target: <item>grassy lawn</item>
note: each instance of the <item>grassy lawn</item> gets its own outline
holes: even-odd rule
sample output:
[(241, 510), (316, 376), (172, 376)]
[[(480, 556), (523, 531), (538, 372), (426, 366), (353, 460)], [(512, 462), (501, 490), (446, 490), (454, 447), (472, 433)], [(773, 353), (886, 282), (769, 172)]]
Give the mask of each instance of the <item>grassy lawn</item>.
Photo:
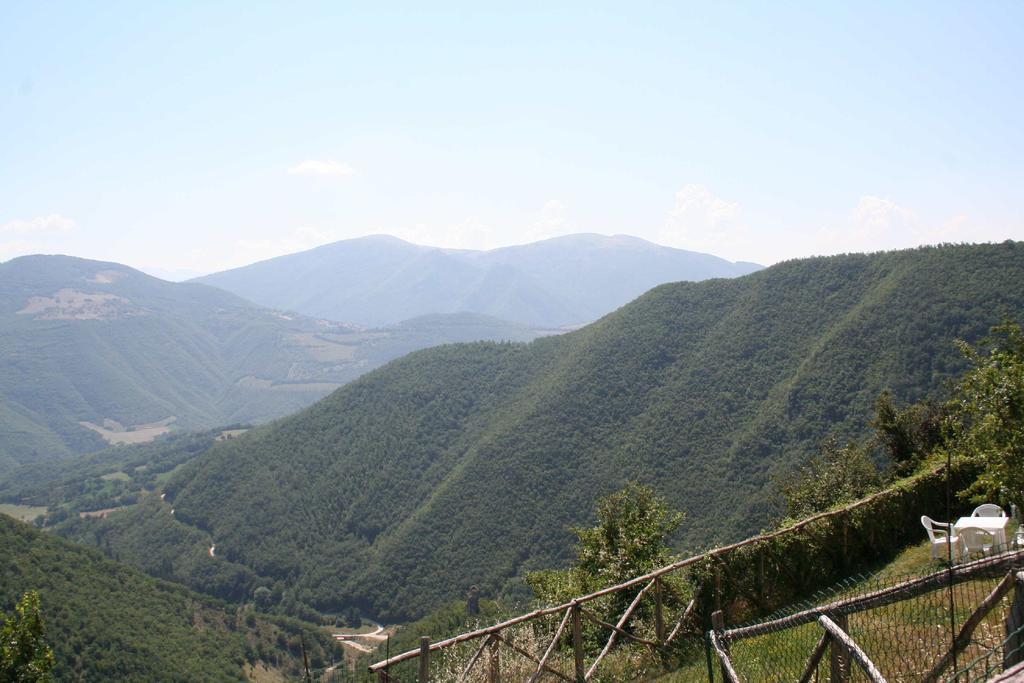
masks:
[(40, 515), (45, 515), (47, 511), (46, 507), (9, 504), (0, 504), (0, 513), (5, 514), (21, 521), (30, 522)]
[(182, 463), (177, 465), (173, 468), (165, 472), (160, 473), (156, 476), (155, 480), (158, 485), (162, 485), (168, 480), (179, 470), (187, 463)]

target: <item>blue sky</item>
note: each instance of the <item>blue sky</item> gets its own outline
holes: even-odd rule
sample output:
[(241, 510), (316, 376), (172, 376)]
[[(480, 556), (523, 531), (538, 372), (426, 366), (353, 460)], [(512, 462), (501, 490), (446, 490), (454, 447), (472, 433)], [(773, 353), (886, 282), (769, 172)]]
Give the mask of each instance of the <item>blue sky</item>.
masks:
[(29, 252), (64, 253), (118, 261), (153, 271), (212, 271), (349, 237), (385, 232), (428, 245), (487, 248), (575, 232), (628, 233), (669, 245), (765, 263), (815, 254), (888, 249), (927, 243), (1024, 239), (1024, 135), (1021, 124), (1024, 101), (1024, 3), (784, 3), (509, 3), (505, 5), (365, 3), (7, 3), (0, 4), (0, 261)]

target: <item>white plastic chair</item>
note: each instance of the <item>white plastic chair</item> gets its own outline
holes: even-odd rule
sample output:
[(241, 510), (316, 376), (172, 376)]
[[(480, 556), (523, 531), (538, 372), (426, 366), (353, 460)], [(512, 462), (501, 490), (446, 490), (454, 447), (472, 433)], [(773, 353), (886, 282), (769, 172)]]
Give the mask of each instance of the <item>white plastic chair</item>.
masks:
[[(960, 552), (961, 548), (960, 541), (957, 535), (951, 533), (951, 525), (947, 523), (936, 522), (927, 516), (921, 516), (921, 522), (927, 532), (931, 544), (930, 549), (932, 559), (940, 559), (948, 557), (948, 553), (946, 549), (947, 544), (952, 544), (952, 552), (954, 560), (959, 559)], [(941, 556), (939, 552), (941, 548)]]
[(979, 506), (974, 510), (971, 516), (974, 517), (1006, 517), (1005, 511), (999, 506), (995, 504), (987, 503)]
[(969, 557), (974, 554), (979, 553), (983, 555), (987, 555), (995, 549), (996, 543), (996, 539), (994, 534), (986, 530), (973, 527), (964, 527), (959, 530), (960, 537), (963, 547), (963, 553), (965, 557)]

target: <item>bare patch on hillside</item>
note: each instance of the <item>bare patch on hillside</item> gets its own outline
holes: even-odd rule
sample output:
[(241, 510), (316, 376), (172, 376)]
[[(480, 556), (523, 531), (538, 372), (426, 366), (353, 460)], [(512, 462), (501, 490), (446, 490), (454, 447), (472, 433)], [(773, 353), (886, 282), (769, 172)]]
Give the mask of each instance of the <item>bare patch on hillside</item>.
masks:
[(79, 511), (79, 518), (94, 518), (105, 519), (110, 513), (122, 510), (127, 509), (127, 506), (120, 506), (116, 507), (90, 511)]
[(160, 421), (127, 427), (116, 421), (109, 418), (105, 419), (103, 426), (87, 421), (79, 421), (80, 425), (96, 432), (109, 443), (114, 445), (135, 444), (148, 442), (170, 431), (170, 425), (176, 420), (176, 416), (171, 416)]
[(30, 297), (26, 306), (18, 311), (18, 315), (31, 315), (38, 320), (107, 320), (142, 315), (146, 312), (127, 299), (110, 293), (91, 293), (65, 288), (60, 290), (50, 297), (36, 296)]
[(259, 378), (251, 375), (237, 380), (236, 385), (243, 388), (280, 392), (307, 392), (312, 391), (321, 392), (332, 391), (343, 385), (341, 383), (331, 382), (316, 382), (294, 383), (290, 382), (276, 383), (272, 380)]
[(291, 343), (304, 349), (309, 356), (318, 362), (332, 362), (353, 360), (358, 348), (356, 344), (344, 343), (331, 337), (344, 339), (343, 335), (332, 335), (313, 333), (296, 333), (288, 336), (287, 340)]
[(224, 430), (214, 439), (218, 441), (229, 440), (238, 436), (248, 431), (247, 427), (246, 428), (238, 429)]

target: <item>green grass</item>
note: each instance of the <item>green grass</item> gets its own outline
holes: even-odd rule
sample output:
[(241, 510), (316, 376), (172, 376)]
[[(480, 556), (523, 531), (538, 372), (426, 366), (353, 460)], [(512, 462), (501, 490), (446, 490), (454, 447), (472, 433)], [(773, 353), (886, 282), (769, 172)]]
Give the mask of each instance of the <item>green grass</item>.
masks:
[(156, 475), (154, 480), (157, 486), (161, 486), (164, 484), (188, 463), (180, 463), (169, 470)]
[(40, 515), (45, 515), (47, 511), (46, 507), (23, 505), (4, 503), (0, 503), (0, 514), (4, 514), (24, 522), (30, 522)]
[[(924, 595), (849, 616), (849, 633), (890, 680), (919, 680), (947, 650), (949, 642), (949, 593), (945, 588)], [(744, 680), (790, 680), (798, 677), (822, 633), (821, 627), (812, 623), (732, 643), (731, 652), (734, 667)], [(930, 557), (929, 543), (925, 542), (908, 547), (869, 578), (852, 583), (825, 598), (791, 607), (794, 612), (818, 604), (870, 592), (915, 577), (927, 575), (942, 569), (945, 564)], [(976, 632), (971, 644), (958, 660), (962, 666), (998, 647), (1002, 640), (1002, 623), (1009, 605), (1009, 595), (984, 620)], [(954, 590), (957, 629), (1001, 579), (976, 579), (957, 585)], [(707, 681), (705, 660), (701, 656), (659, 679), (666, 682)], [(822, 666), (828, 667), (827, 654)]]

